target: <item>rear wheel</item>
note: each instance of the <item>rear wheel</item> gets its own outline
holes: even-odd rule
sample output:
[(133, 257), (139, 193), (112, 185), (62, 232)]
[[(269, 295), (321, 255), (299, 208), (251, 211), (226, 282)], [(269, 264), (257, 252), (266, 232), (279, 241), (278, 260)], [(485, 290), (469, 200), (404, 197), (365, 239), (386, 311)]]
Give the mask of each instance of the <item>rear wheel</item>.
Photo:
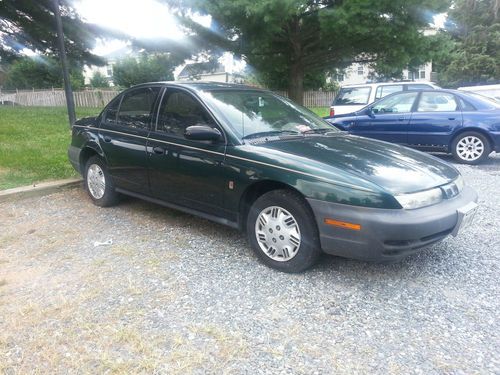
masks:
[(452, 153), (456, 160), (462, 163), (469, 164), (477, 164), (487, 158), (491, 151), (489, 143), (485, 136), (476, 132), (465, 132), (455, 138), (452, 144)]
[(91, 156), (86, 164), (85, 171), (85, 187), (94, 204), (98, 206), (105, 207), (115, 205), (118, 201), (118, 193), (116, 193), (114, 185), (111, 176), (110, 176), (105, 163), (99, 156)]
[(258, 198), (252, 206), (247, 219), (247, 231), (248, 239), (254, 251), (261, 261), (271, 267), (286, 272), (300, 272), (312, 266), (317, 260), (321, 253), (318, 231), (316, 225), (315, 219), (306, 201), (298, 194), (285, 190), (276, 190), (267, 193)]

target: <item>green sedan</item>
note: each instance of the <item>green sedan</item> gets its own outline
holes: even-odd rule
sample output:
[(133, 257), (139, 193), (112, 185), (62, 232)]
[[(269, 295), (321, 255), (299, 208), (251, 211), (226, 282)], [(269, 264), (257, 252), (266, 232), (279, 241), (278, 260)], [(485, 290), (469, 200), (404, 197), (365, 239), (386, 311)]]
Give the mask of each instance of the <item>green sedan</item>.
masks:
[(192, 214), (245, 231), (255, 254), (266, 264), (284, 272), (299, 272), (314, 264), (322, 252), (357, 259), (379, 261), (394, 261), (459, 232), (471, 224), (477, 208), (477, 196), (454, 167), (432, 156), (385, 142), (349, 135), (336, 129), (306, 109), (268, 91), (244, 86), (219, 83), (187, 83), (162, 82), (137, 85), (121, 93), (109, 103), (98, 117), (78, 120), (73, 127), (68, 159), (83, 176), (91, 200), (98, 206), (109, 206), (118, 203), (120, 194), (137, 197)]

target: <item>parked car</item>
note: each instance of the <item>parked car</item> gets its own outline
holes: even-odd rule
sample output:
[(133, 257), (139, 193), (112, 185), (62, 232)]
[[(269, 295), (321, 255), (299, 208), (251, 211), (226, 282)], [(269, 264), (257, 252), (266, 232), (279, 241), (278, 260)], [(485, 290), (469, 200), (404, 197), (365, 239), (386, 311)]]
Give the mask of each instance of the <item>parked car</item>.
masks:
[(494, 84), (492, 85), (471, 86), (465, 87), (459, 87), (458, 90), (460, 91), (464, 91), (478, 94), (494, 99), (500, 103), (500, 84)]
[(394, 93), (404, 91), (424, 89), (436, 89), (440, 87), (430, 82), (390, 82), (388, 83), (379, 83), (348, 85), (342, 86), (332, 103), (330, 109), (330, 117), (357, 111), (381, 98)]
[(257, 256), (267, 265), (286, 272), (298, 272), (312, 265), (322, 251), (351, 258), (385, 261), (396, 260), (458, 232), (470, 223), (476, 209), (476, 193), (464, 185), (463, 179), (454, 167), (429, 155), (388, 143), (352, 136), (338, 130), (306, 109), (270, 92), (238, 85), (211, 83), (151, 83), (136, 86), (123, 92), (108, 104), (98, 117), (79, 120), (73, 127), (69, 158), (73, 166), (82, 174), (91, 200), (98, 206), (109, 206), (118, 202), (119, 193), (151, 201), (246, 231), (250, 243)]
[(352, 134), (400, 144), (427, 151), (434, 151), (452, 153), (457, 161), (468, 164), (476, 164), (487, 158), (492, 151), (500, 152), (500, 104), (481, 95), (453, 90), (434, 90), (430, 91), (416, 91), (397, 93), (386, 97), (354, 113), (342, 115), (327, 119), (333, 125)]

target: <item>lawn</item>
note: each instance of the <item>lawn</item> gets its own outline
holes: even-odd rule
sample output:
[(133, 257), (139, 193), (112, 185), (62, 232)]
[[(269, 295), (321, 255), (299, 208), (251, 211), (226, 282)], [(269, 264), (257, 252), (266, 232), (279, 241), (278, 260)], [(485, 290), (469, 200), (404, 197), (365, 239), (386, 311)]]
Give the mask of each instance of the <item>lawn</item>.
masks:
[[(68, 126), (67, 112), (65, 108), (32, 107), (16, 107), (0, 106), (0, 190), (36, 183), (46, 180), (53, 180), (76, 176), (76, 173), (68, 161), (67, 152), (71, 137), (71, 132)], [(96, 108), (77, 108), (77, 116), (82, 117), (97, 114), (100, 110)]]
[[(67, 113), (65, 108), (36, 107), (16, 107), (0, 106), (0, 190), (36, 183), (47, 180), (52, 180), (72, 177), (77, 175), (67, 159), (67, 150), (72, 135), (68, 125)], [(100, 109), (96, 108), (77, 108), (77, 117), (91, 116), (99, 113)], [(320, 116), (328, 115), (329, 108), (317, 107), (312, 107), (311, 110)]]
[(330, 108), (328, 107), (310, 107), (309, 109), (319, 116), (322, 117), (328, 116), (330, 112)]

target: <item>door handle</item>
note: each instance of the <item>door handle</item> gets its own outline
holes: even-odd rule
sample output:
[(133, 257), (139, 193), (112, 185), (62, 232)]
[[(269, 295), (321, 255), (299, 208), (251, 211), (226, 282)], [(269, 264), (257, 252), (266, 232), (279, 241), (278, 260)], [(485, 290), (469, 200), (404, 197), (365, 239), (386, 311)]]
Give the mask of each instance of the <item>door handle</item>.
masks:
[(112, 141), (112, 139), (108, 136), (104, 136), (104, 141), (108, 143)]
[(405, 119), (405, 117), (399, 117), (398, 120), (400, 121), (404, 121)]
[(153, 147), (153, 152), (156, 154), (164, 154), (165, 150), (163, 148), (156, 146), (157, 147)]
[(448, 120), (455, 120), (455, 117), (449, 117)]

